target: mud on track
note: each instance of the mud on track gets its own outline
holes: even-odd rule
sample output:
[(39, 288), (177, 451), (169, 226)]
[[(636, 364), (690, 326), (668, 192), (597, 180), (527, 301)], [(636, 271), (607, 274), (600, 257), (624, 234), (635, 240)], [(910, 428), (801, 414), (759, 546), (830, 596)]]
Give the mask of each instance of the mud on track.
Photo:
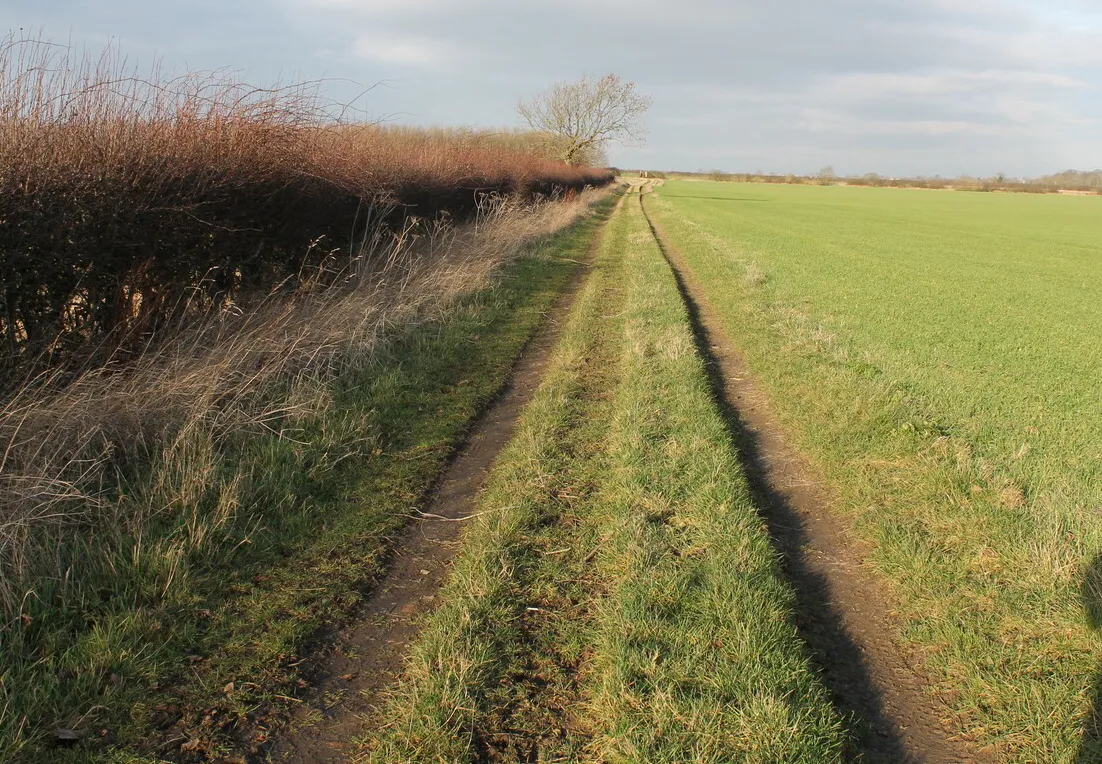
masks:
[(412, 521), (395, 544), (391, 565), (354, 621), (339, 631), (322, 659), (312, 697), (293, 717), (291, 727), (279, 737), (269, 753), (269, 760), (278, 764), (307, 764), (349, 761), (360, 736), (371, 727), (370, 716), (383, 690), (392, 685), (402, 670), (407, 650), (419, 633), (419, 625), (448, 576), (449, 564), (458, 552), (463, 521), (471, 516), (477, 494), (498, 454), (511, 438), (519, 416), (539, 385), (551, 353), (558, 340), (560, 328), (584, 282), (605, 228), (603, 222), (591, 241), (586, 260), (524, 350), (505, 389), (473, 425), (473, 431), (441, 479), (429, 505)]
[(690, 268), (662, 233), (643, 200), (650, 189), (640, 189), (639, 200), (654, 235), (675, 276), (688, 311), (699, 353), (707, 368), (715, 397), (730, 428), (748, 481), (798, 599), (797, 625), (840, 711), (852, 720), (853, 746), (848, 759), (871, 764), (983, 762), (990, 760), (952, 737), (940, 720), (940, 711), (903, 649), (894, 640), (888, 614), (892, 608), (875, 579), (863, 567), (863, 551), (848, 538), (848, 528), (830, 514), (829, 501), (811, 469), (787, 443), (763, 393), (727, 336)]

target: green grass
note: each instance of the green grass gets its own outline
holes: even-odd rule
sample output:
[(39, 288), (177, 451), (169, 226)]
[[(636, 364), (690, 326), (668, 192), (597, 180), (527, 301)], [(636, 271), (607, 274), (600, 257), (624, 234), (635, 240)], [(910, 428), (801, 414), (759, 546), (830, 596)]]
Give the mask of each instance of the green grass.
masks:
[[(270, 431), (226, 434), (211, 453), (197, 453), (196, 462), (209, 465), (204, 491), (156, 532), (167, 538), (186, 531), (188, 512), (216, 511), (221, 493), (231, 486), (234, 503), (208, 549), (172, 569), (142, 547), (157, 548), (158, 537), (134, 539), (113, 549), (88, 548), (120, 573), (104, 577), (100, 598), (65, 612), (51, 611), (46, 597), (22, 627), (0, 633), (0, 761), (152, 761), (177, 752), (183, 739), (198, 741), (193, 757), (212, 757), (260, 743), (298, 687), (301, 657), (321, 630), (348, 614), (380, 571), (390, 542), (413, 507), (421, 502), (476, 414), (503, 385), (517, 356), (572, 274), (600, 219), (591, 216), (506, 266), (489, 289), (464, 297), (443, 317), (391, 338), (380, 357), (332, 381), (328, 389), (315, 391), (330, 401), (318, 415), (273, 426)], [(86, 736), (74, 749), (50, 748), (50, 732), (58, 727), (80, 729)], [(141, 484), (138, 469), (133, 490), (155, 496), (156, 486)], [(294, 428), (294, 438), (280, 436), (282, 427)]]
[(873, 562), (899, 601), (904, 639), (916, 648), (957, 731), (1009, 761), (1102, 761), (1093, 715), (1102, 699), (1095, 687), (1102, 654), (1091, 575), (1102, 547), (1102, 338), (1102, 201), (1096, 198), (686, 182), (672, 182), (647, 202), (702, 284), (706, 298), (723, 314), (725, 328), (769, 392), (778, 417), (817, 463), (858, 534), (872, 542)]
[(377, 762), (548, 761), (669, 762), (826, 762), (839, 760), (844, 734), (790, 621), (794, 598), (782, 578), (765, 529), (752, 504), (724, 424), (714, 404), (675, 281), (650, 234), (636, 196), (630, 196), (607, 230), (591, 278), (580, 296), (542, 384), (522, 418), (517, 434), (495, 466), (451, 577), (411, 656), (405, 681), (391, 697), (378, 729), (366, 742), (364, 759)]

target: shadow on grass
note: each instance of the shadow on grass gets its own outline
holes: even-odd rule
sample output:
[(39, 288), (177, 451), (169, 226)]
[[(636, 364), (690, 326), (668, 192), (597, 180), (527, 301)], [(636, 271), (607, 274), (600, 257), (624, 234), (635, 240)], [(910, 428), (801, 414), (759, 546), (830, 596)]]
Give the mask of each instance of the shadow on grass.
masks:
[[(1075, 760), (1077, 764), (1097, 764), (1102, 761), (1102, 667), (1099, 668), (1091, 694), (1091, 705), (1083, 724), (1083, 730), (1078, 753)], [(1102, 554), (1096, 555), (1084, 571), (1081, 587), (1082, 601), (1088, 624), (1092, 630), (1102, 633)]]
[(816, 568), (808, 556), (809, 535), (803, 520), (780, 485), (776, 484), (769, 468), (763, 443), (728, 397), (722, 368), (712, 349), (715, 345), (697, 305), (648, 213), (648, 224), (672, 271), (689, 316), (695, 347), (704, 364), (713, 398), (726, 424), (754, 500), (767, 526), (774, 546), (781, 556), (784, 570), (796, 594), (797, 609), (793, 616), (800, 636), (810, 649), (812, 661), (846, 725), (848, 741), (846, 759), (864, 764), (897, 764), (909, 760), (901, 730), (885, 712), (882, 692), (873, 680), (862, 650), (847, 630), (829, 582)]

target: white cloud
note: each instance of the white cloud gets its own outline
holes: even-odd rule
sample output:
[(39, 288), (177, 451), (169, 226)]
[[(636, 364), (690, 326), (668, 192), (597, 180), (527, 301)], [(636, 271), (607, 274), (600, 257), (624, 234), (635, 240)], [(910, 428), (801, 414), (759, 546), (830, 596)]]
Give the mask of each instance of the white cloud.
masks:
[(1033, 133), (1028, 126), (1002, 124), (985, 121), (957, 119), (865, 119), (842, 112), (827, 109), (809, 108), (803, 110), (800, 118), (796, 121), (795, 126), (810, 133), (856, 136), (942, 137), (955, 136), (980, 136), (984, 137), (1026, 135)]
[(437, 69), (448, 63), (455, 63), (461, 53), (455, 44), (448, 41), (425, 37), (373, 33), (360, 35), (355, 38), (351, 47), (351, 53), (354, 57), (370, 60), (380, 63), (428, 69)]
[(384, 14), (399, 11), (416, 13), (435, 7), (447, 6), (447, 0), (285, 0), (289, 6), (302, 6), (313, 9), (322, 8), (329, 8), (355, 11), (367, 14)]

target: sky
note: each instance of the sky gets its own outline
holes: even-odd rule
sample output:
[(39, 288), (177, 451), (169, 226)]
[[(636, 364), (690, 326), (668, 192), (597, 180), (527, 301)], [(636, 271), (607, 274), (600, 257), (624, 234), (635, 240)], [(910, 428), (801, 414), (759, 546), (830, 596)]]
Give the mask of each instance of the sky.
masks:
[(258, 84), (320, 79), (327, 98), (355, 103), (367, 118), (402, 124), (499, 127), (519, 125), (515, 104), (557, 82), (614, 71), (653, 98), (643, 143), (610, 147), (611, 163), (627, 168), (815, 173), (828, 164), (839, 174), (1036, 176), (1061, 170), (1102, 168), (1102, 0), (0, 0), (0, 29), (94, 48), (114, 44), (134, 63), (155, 61), (170, 70), (227, 68)]

